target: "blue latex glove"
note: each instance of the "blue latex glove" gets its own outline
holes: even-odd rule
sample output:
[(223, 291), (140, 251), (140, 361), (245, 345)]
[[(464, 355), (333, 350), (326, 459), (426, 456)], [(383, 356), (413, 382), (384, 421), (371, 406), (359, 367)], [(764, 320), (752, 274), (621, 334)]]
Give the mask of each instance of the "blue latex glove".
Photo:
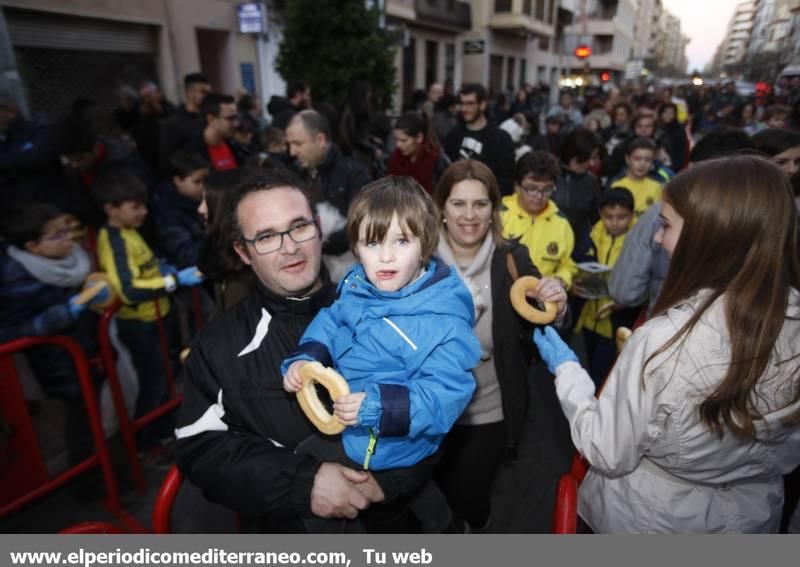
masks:
[(203, 277), (198, 270), (196, 266), (192, 266), (176, 272), (176, 277), (179, 285), (184, 286), (194, 286), (203, 282)]
[(533, 339), (538, 348), (541, 356), (551, 373), (555, 374), (558, 366), (565, 362), (571, 361), (580, 362), (577, 356), (571, 349), (561, 338), (553, 327), (548, 326), (544, 328), (544, 332), (538, 328), (533, 332)]
[(174, 266), (170, 264), (163, 260), (159, 260), (159, 270), (162, 276), (175, 275), (178, 273), (178, 269)]
[(111, 293), (109, 287), (106, 285), (94, 298), (87, 302), (86, 306), (93, 306), (104, 302), (110, 300)]
[(79, 317), (88, 306), (85, 304), (76, 303), (79, 293), (69, 298), (67, 305), (68, 312), (69, 312), (73, 319), (77, 320)]

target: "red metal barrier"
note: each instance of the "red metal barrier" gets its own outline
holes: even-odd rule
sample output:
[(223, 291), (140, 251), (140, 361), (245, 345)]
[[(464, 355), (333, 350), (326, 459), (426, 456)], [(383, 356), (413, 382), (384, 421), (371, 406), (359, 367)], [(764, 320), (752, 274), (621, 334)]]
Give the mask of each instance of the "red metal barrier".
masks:
[(570, 474), (565, 474), (560, 477), (557, 487), (556, 504), (554, 510), (552, 522), (552, 533), (557, 534), (575, 534), (577, 529), (577, 492), (578, 484)]
[(182, 395), (177, 395), (172, 370), (163, 320), (157, 307), (162, 354), (164, 358), (170, 394), (170, 399), (165, 403), (144, 415), (132, 420), (128, 416), (117, 370), (113, 346), (110, 339), (110, 325), (113, 317), (120, 307), (121, 303), (117, 302), (102, 314), (98, 331), (98, 338), (103, 366), (112, 394), (112, 398), (119, 421), (120, 431), (131, 468), (131, 473), (138, 490), (143, 493), (146, 488), (146, 483), (142, 468), (137, 454), (138, 450), (135, 438), (135, 432), (175, 409), (182, 403)]
[[(38, 476), (36, 485), (31, 487), (23, 494), (15, 496), (0, 507), (0, 517), (4, 517), (18, 510), (31, 502), (52, 492), (82, 473), (99, 464), (106, 491), (106, 507), (133, 531), (143, 531), (141, 525), (122, 508), (117, 482), (114, 476), (109, 453), (103, 430), (97, 401), (86, 358), (78, 344), (72, 339), (62, 336), (50, 336), (48, 337), (27, 337), (0, 344), (0, 368), (2, 381), (18, 381), (18, 374), (11, 356), (30, 348), (46, 345), (56, 346), (65, 349), (73, 361), (79, 381), (96, 452), (91, 456), (52, 478), (47, 473), (42, 461), (42, 468), (36, 472)], [(27, 450), (39, 451), (38, 440), (34, 436), (33, 443)], [(15, 401), (25, 407), (25, 401), (22, 397)], [(33, 427), (26, 410), (26, 416), (31, 432)]]
[(201, 294), (199, 285), (191, 287), (192, 305), (194, 314), (195, 328), (195, 332), (197, 332), (204, 326), (204, 318)]
[(183, 481), (183, 474), (178, 470), (177, 466), (173, 465), (163, 480), (155, 501), (152, 517), (152, 531), (156, 534), (167, 534), (172, 533), (171, 528), (171, 518), (174, 505), (178, 492)]

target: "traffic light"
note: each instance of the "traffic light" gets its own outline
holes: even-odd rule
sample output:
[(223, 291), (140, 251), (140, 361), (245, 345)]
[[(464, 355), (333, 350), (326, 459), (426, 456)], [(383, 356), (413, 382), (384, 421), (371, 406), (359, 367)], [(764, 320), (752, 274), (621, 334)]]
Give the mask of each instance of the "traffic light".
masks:
[(585, 44), (581, 44), (576, 47), (574, 52), (575, 56), (579, 59), (585, 59), (591, 56), (592, 52), (591, 47)]
[(600, 77), (602, 82), (608, 82), (610, 79), (610, 73), (607, 71), (603, 71), (605, 72), (602, 72)]

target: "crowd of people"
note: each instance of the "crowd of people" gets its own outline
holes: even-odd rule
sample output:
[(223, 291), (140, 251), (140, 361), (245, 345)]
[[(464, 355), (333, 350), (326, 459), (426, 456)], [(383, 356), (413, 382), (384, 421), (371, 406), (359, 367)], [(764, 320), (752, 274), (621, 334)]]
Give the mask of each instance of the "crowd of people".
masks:
[[(89, 357), (95, 355), (98, 311), (112, 293), (121, 303), (114, 322), (118, 349), (129, 354), (137, 379), (133, 416), (144, 416), (168, 400), (167, 374), (180, 373), (184, 402), (178, 414), (156, 420), (137, 434), (143, 460), (175, 462), (209, 499), (237, 511), (246, 531), (352, 533), (391, 532), (459, 533), (492, 530), (491, 488), (501, 462), (515, 464), (530, 403), (530, 380), (553, 382), (576, 449), (591, 466), (580, 492), (581, 528), (598, 533), (759, 532), (799, 530), (800, 471), (800, 273), (797, 217), (800, 210), (800, 87), (767, 96), (738, 96), (732, 82), (719, 87), (567, 89), (549, 106), (547, 89), (529, 85), (493, 100), (481, 84), (434, 85), (413, 95), (399, 117), (380, 111), (367, 81), (353, 81), (341, 106), (312, 99), (310, 87), (298, 79), (264, 105), (256, 95), (219, 93), (205, 76), (193, 72), (183, 80), (184, 103), (175, 107), (151, 81), (120, 89), (119, 106), (107, 116), (92, 99), (77, 99), (62, 118), (46, 124), (21, 115), (9, 93), (0, 92), (0, 186), (8, 200), (0, 218), (0, 340), (59, 334), (73, 336)], [(46, 396), (63, 400), (67, 461), (77, 463), (93, 450), (77, 377), (66, 355), (51, 347), (36, 347), (27, 358)], [(302, 369), (313, 361), (341, 372), (351, 392), (329, 401), (343, 433), (328, 437), (317, 432), (297, 402)], [(556, 319), (548, 326), (529, 324), (513, 309), (509, 291), (518, 277), (538, 277), (530, 302), (556, 304)], [(78, 293), (91, 271), (104, 272), (110, 289), (86, 301)], [(613, 338), (622, 327), (637, 329), (620, 351)], [(170, 356), (158, 357), (162, 330), (170, 337)]]

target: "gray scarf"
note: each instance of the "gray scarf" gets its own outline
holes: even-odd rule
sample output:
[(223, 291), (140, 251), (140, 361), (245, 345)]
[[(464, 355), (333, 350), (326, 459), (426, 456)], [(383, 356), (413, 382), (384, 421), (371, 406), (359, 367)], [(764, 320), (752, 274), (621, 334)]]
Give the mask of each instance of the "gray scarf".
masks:
[(91, 265), (87, 254), (79, 245), (74, 244), (70, 253), (67, 257), (58, 259), (51, 259), (24, 251), (12, 245), (8, 249), (8, 255), (23, 265), (26, 270), (37, 279), (46, 284), (58, 287), (71, 288), (82, 285), (90, 271)]

